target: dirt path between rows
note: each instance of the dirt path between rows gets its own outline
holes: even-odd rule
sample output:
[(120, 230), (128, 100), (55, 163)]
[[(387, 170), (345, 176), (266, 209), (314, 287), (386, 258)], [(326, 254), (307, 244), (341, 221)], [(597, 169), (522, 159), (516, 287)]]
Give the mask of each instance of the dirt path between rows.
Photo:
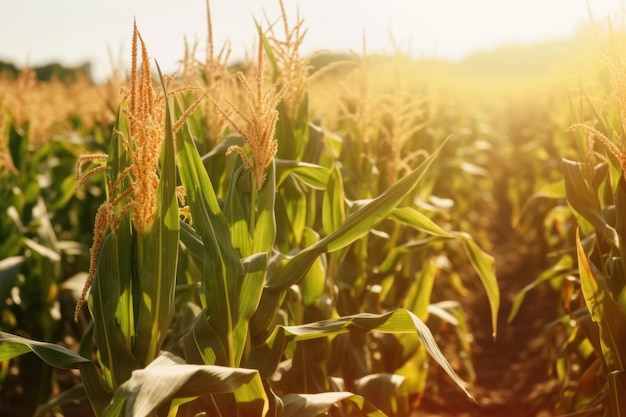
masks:
[(476, 279), (467, 280), (469, 295), (459, 300), (463, 306), (474, 341), (472, 347), (472, 358), (477, 376), (476, 383), (470, 390), (477, 403), (468, 400), (438, 368), (431, 367), (433, 380), (415, 416), (428, 417), (548, 417), (556, 415), (554, 410), (558, 399), (558, 383), (554, 374), (550, 372), (552, 363), (549, 359), (544, 338), (544, 327), (558, 317), (559, 295), (547, 285), (542, 285), (528, 294), (515, 320), (510, 324), (506, 323), (513, 297), (526, 285), (534, 280), (542, 270), (542, 261), (545, 255), (541, 250), (529, 251), (507, 221), (501, 221), (494, 229), (494, 241), (492, 254), (496, 261), (496, 270), (501, 293), (501, 306), (499, 312), (497, 340), (493, 340), (491, 334), (489, 305), (485, 292)]

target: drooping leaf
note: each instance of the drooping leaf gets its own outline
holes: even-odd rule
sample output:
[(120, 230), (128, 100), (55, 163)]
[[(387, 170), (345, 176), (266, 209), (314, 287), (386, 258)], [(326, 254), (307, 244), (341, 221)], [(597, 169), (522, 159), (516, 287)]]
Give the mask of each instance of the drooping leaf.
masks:
[(500, 293), (497, 280), (495, 268), (495, 261), (493, 257), (480, 249), (473, 239), (469, 234), (462, 232), (452, 232), (456, 239), (460, 241), (470, 261), (481, 280), (487, 294), (491, 311), (492, 323), (492, 334), (495, 339), (497, 332), (497, 321), (500, 302)]
[(361, 395), (366, 398), (389, 417), (399, 417), (409, 415), (409, 405), (408, 396), (404, 389), (404, 377), (396, 374), (380, 373), (365, 376), (355, 381), (356, 393)]
[[(268, 401), (257, 370), (206, 365), (193, 365), (187, 364), (180, 358), (168, 352), (164, 352), (144, 369), (134, 371), (130, 379), (117, 390), (110, 404), (104, 412), (104, 417), (116, 417), (122, 414), (123, 409), (126, 416), (141, 417), (151, 416), (158, 408), (174, 399), (197, 397), (202, 395), (232, 393), (239, 391), (238, 401), (258, 405), (253, 413), (246, 414), (252, 416), (266, 416), (268, 409)], [(248, 412), (253, 411), (247, 407)]]
[(295, 160), (285, 160), (277, 158), (274, 159), (276, 166), (276, 184), (278, 188), (288, 175), (294, 175), (305, 184), (313, 189), (322, 190), (326, 189), (329, 178), (330, 172), (328, 168), (322, 166)]
[[(250, 355), (248, 365), (258, 369), (276, 369), (278, 362), (272, 366), (267, 364), (268, 359), (272, 357), (278, 360), (287, 342), (316, 339), (345, 333), (352, 330), (367, 331), (375, 331), (385, 333), (412, 333), (417, 334), (418, 338), (429, 354), (443, 369), (468, 397), (473, 398), (466, 387), (466, 383), (456, 374), (439, 348), (429, 328), (414, 314), (407, 310), (399, 309), (383, 314), (374, 314), (364, 313), (295, 326), (280, 326), (276, 327), (272, 336), (268, 338), (264, 346), (255, 347)], [(275, 352), (270, 354), (267, 350)]]
[(49, 365), (56, 368), (76, 369), (80, 369), (81, 375), (87, 395), (97, 416), (100, 416), (102, 411), (111, 398), (111, 391), (104, 381), (96, 365), (91, 361), (59, 345), (27, 339), (19, 336), (3, 332), (0, 332), (0, 361), (6, 360), (20, 356), (31, 351)]
[(80, 363), (91, 363), (91, 361), (59, 345), (27, 339), (19, 336), (3, 332), (0, 332), (0, 361), (14, 358), (31, 351), (52, 367), (61, 368), (76, 369)]
[(318, 394), (288, 394), (280, 398), (284, 404), (284, 417), (317, 417), (328, 412), (332, 406), (342, 401), (349, 401), (356, 405), (358, 409), (359, 415), (369, 417), (385, 417), (385, 414), (378, 410), (362, 396), (347, 392), (327, 392)]

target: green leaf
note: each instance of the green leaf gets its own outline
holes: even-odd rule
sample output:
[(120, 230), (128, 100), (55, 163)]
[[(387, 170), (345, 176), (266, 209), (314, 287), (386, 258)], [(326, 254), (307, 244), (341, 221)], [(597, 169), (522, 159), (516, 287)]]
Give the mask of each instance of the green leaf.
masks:
[(403, 207), (399, 208), (395, 208), (389, 217), (389, 219), (425, 232), (432, 235), (441, 237), (452, 238), (453, 236), (444, 230), (424, 214), (413, 207)]
[(247, 345), (248, 331), (251, 318), (257, 309), (262, 295), (264, 281), (267, 273), (268, 263), (268, 253), (261, 252), (244, 259), (245, 276), (241, 286), (241, 290), (239, 300), (239, 309), (233, 337), (234, 351), (234, 364), (239, 365), (244, 355), (244, 351)]
[(437, 237), (430, 236), (423, 239), (409, 241), (393, 248), (388, 252), (386, 257), (379, 266), (380, 273), (387, 273), (393, 270), (396, 264), (398, 258), (402, 255), (428, 248), (434, 243), (441, 239)]
[(325, 190), (329, 181), (330, 171), (328, 168), (319, 165), (293, 160), (286, 160), (275, 158), (277, 177), (276, 183), (278, 187), (289, 175), (293, 175), (305, 184), (313, 189), (320, 190)]
[(273, 290), (283, 290), (296, 283), (302, 278), (316, 258), (322, 253), (335, 251), (344, 248), (367, 234), (375, 226), (392, 213), (399, 203), (415, 188), (435, 159), (446, 142), (445, 140), (428, 158), (413, 171), (386, 190), (383, 194), (363, 205), (349, 215), (339, 227), (313, 245), (306, 248), (290, 259), (284, 256), (275, 259), (273, 264), (277, 267), (268, 277), (266, 288)]
[(209, 324), (206, 310), (202, 310), (196, 317), (191, 328), (182, 338), (185, 357), (189, 363), (204, 364), (213, 365), (219, 363), (225, 363), (228, 361), (226, 351), (220, 339), (213, 328)]
[(356, 392), (366, 398), (371, 402), (387, 416), (407, 416), (410, 414), (409, 409), (409, 402), (407, 393), (404, 388), (404, 383), (405, 379), (402, 375), (383, 373), (364, 376), (355, 381)]
[(621, 310), (617, 302), (612, 298), (611, 294), (600, 285), (580, 241), (580, 234), (577, 232), (576, 241), (578, 260), (582, 291), (588, 308), (594, 321), (599, 324), (603, 356), (609, 371), (626, 371), (626, 353), (623, 348), (626, 344), (626, 313)]
[(329, 253), (340, 249), (352, 243), (358, 239), (364, 236), (375, 226), (388, 216), (398, 205), (417, 185), (437, 157), (447, 140), (445, 140), (435, 151), (414, 170), (403, 178), (391, 186), (379, 196), (350, 214), (341, 225), (334, 231), (318, 242), (318, 246), (323, 246)]
[[(374, 314), (364, 313), (295, 326), (278, 326), (271, 337), (265, 343), (269, 345), (274, 344), (272, 349), (282, 349), (287, 341), (298, 341), (316, 339), (346, 333), (353, 330), (366, 331), (374, 331), (393, 334), (416, 333), (421, 343), (430, 355), (469, 398), (473, 398), (466, 388), (466, 384), (454, 371), (439, 348), (429, 328), (413, 313), (404, 309), (399, 309), (383, 314)], [(251, 365), (260, 361), (266, 361), (269, 356), (263, 349), (258, 349), (263, 354), (256, 357), (252, 354)], [(274, 343), (275, 339), (283, 343)]]
[(111, 403), (104, 413), (104, 417), (116, 417), (123, 415), (137, 417), (145, 417), (152, 416), (157, 409), (175, 399), (187, 398), (210, 394), (237, 393), (238, 402), (258, 405), (249, 416), (266, 416), (268, 409), (268, 401), (262, 383), (257, 370), (206, 365), (193, 365), (187, 364), (180, 358), (168, 352), (164, 352), (144, 369), (134, 371), (130, 379), (116, 391)]
[[(305, 275), (300, 284), (302, 291), (302, 302), (305, 306), (320, 303), (320, 298), (323, 294), (325, 290), (327, 272), (321, 257), (318, 257)], [(317, 234), (312, 229), (305, 229), (303, 239), (306, 244), (312, 244), (318, 240)]]
[[(141, 299), (133, 301), (138, 305), (133, 351), (142, 367), (153, 361), (160, 351), (174, 315), (174, 290), (176, 282), (180, 228), (178, 201), (176, 197), (176, 165), (172, 118), (169, 103), (165, 99), (165, 130), (160, 159), (160, 176), (157, 192), (156, 215), (150, 229), (135, 238), (135, 270), (139, 279), (140, 293), (136, 295)], [(164, 97), (168, 96), (158, 63), (157, 67), (162, 84)]]
[(565, 184), (563, 180), (557, 181), (545, 184), (529, 198), (520, 211), (519, 219), (514, 221), (514, 224), (518, 224), (525, 215), (530, 212), (532, 206), (543, 199), (547, 199), (558, 200), (566, 198)]
[(134, 337), (132, 285), (133, 267), (132, 255), (134, 238), (131, 230), (129, 214), (127, 213), (123, 218), (117, 230), (111, 231), (105, 238), (101, 245), (96, 272), (89, 295), (88, 303), (90, 311), (94, 321), (94, 340), (99, 353), (99, 360), (105, 371), (109, 384), (114, 389), (130, 377), (132, 371), (140, 366), (137, 358), (132, 351), (131, 341)]
[(101, 411), (111, 398), (111, 391), (102, 378), (95, 364), (91, 361), (61, 346), (55, 344), (31, 340), (4, 332), (0, 332), (0, 361), (15, 358), (31, 351), (49, 365), (58, 368), (80, 369), (81, 375), (87, 395), (97, 416), (101, 416)]
[(343, 401), (349, 401), (357, 406), (358, 410), (360, 411), (358, 415), (370, 417), (385, 417), (385, 414), (378, 410), (363, 397), (349, 392), (327, 392), (316, 394), (288, 394), (280, 398), (284, 404), (284, 417), (316, 417), (327, 414), (331, 407), (337, 403)]
[(434, 259), (430, 258), (424, 262), (423, 266), (408, 290), (403, 307), (413, 312), (419, 318), (423, 321), (426, 321), (428, 317), (428, 306), (429, 306), (436, 275), (436, 263)]
[(91, 363), (91, 361), (61, 346), (54, 344), (27, 339), (22, 337), (3, 332), (0, 332), (0, 361), (14, 358), (31, 351), (49, 365), (58, 368), (76, 369), (80, 363)]
[(571, 207), (592, 225), (599, 237), (607, 240), (618, 249), (619, 245), (619, 239), (616, 231), (607, 223), (603, 217), (600, 203), (598, 199), (597, 192), (589, 183), (584, 174), (584, 166), (582, 163), (571, 161), (564, 159), (563, 162), (567, 200)]
[(512, 322), (517, 314), (525, 298), (526, 294), (538, 286), (553, 279), (561, 277), (569, 273), (573, 272), (574, 265), (572, 257), (568, 255), (563, 255), (555, 265), (549, 269), (545, 271), (537, 278), (532, 282), (528, 284), (517, 293), (513, 299), (512, 305), (507, 320), (508, 324)]
[(346, 216), (345, 207), (345, 197), (342, 176), (337, 166), (333, 165), (329, 176), (326, 189), (324, 195), (322, 206), (322, 224), (324, 233), (328, 235), (339, 228), (341, 224), (345, 221)]
[(267, 171), (267, 176), (262, 188), (258, 190), (256, 211), (256, 223), (254, 224), (253, 245), (253, 250), (252, 254), (261, 253), (265, 253), (269, 256), (272, 251), (276, 236), (275, 199), (277, 190), (276, 185), (276, 176), (275, 178), (276, 168), (275, 164), (272, 160)]
[(252, 181), (250, 169), (243, 164), (241, 158), (236, 158), (231, 176), (227, 196), (224, 205), (224, 215), (227, 220), (231, 235), (233, 247), (238, 251), (241, 257), (250, 256), (253, 252), (252, 223), (255, 221), (256, 213), (252, 213), (251, 203), (252, 193), (257, 191), (252, 189), (251, 181)]
[(462, 243), (464, 249), (470, 261), (482, 282), (487, 294), (491, 311), (492, 321), (492, 334), (495, 339), (497, 332), (497, 321), (500, 302), (500, 293), (497, 280), (495, 268), (495, 261), (493, 257), (480, 249), (469, 234), (462, 232), (452, 232), (453, 236)]
[(307, 217), (310, 213), (307, 212), (307, 195), (306, 191), (303, 187), (293, 176), (288, 176), (278, 190), (278, 196), (276, 216), (276, 222), (282, 226), (281, 234), (278, 239), (278, 246), (284, 250), (289, 250), (299, 247), (301, 244), (302, 235), (307, 224)]
[[(244, 273), (239, 254), (233, 246), (228, 224), (219, 204), (210, 180), (201, 160), (190, 132), (186, 126), (182, 126), (176, 133), (176, 148), (179, 164), (180, 177), (185, 188), (187, 201), (191, 212), (195, 230), (202, 239), (205, 251), (203, 259), (203, 306), (207, 309), (211, 327), (216, 330), (227, 353), (228, 362), (222, 365), (234, 365), (232, 331), (238, 309), (237, 305)], [(176, 99), (174, 112), (178, 119), (183, 113)]]

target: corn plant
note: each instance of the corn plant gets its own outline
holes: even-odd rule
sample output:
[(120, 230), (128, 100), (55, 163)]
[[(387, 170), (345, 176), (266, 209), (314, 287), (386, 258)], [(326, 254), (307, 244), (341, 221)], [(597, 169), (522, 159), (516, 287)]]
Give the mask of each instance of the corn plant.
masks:
[[(224, 195), (218, 196), (216, 188), (197, 149), (189, 119), (202, 97), (184, 109), (161, 76), (161, 89), (153, 89), (146, 46), (134, 28), (131, 84), (119, 109), (108, 154), (90, 153), (78, 158), (79, 185), (93, 174), (104, 173), (106, 197), (96, 214), (90, 266), (83, 296), (78, 302), (77, 313), (86, 297), (93, 323), (76, 354), (57, 345), (5, 333), (0, 333), (0, 360), (10, 359), (31, 351), (52, 366), (80, 369), (83, 384), (42, 406), (41, 413), (65, 401), (87, 396), (97, 416), (194, 415), (201, 412), (223, 415), (293, 415), (303, 408), (312, 415), (323, 413), (337, 402), (364, 415), (382, 415), (364, 396), (347, 391), (340, 379), (331, 376), (324, 367), (301, 368), (300, 358), (315, 366), (308, 343), (367, 333), (415, 334), (425, 350), (469, 396), (465, 384), (443, 357), (428, 327), (414, 311), (424, 318), (424, 302), (407, 302), (406, 307), (345, 313), (335, 307), (330, 268), (336, 268), (349, 247), (361, 241), (383, 221), (397, 222), (444, 240), (454, 236), (463, 242), (489, 293), (495, 320), (499, 300), (491, 260), (464, 235), (446, 232), (417, 211), (402, 204), (433, 165), (445, 141), (405, 175), (379, 195), (347, 204), (343, 193), (332, 193), (343, 188), (341, 174), (335, 165), (325, 166), (309, 161), (273, 158), (279, 147), (274, 134), (281, 113), (276, 109), (290, 83), (266, 91), (263, 86), (263, 36), (260, 32), (255, 85), (239, 74), (248, 97), (248, 109), (228, 111), (214, 99), (216, 110), (223, 114), (239, 135), (227, 137), (216, 149), (226, 148), (231, 167)], [(310, 197), (311, 214), (302, 218), (300, 199), (290, 200), (294, 190), (313, 196), (324, 190), (321, 213)], [(321, 375), (307, 375), (304, 380), (318, 385), (286, 387), (285, 382), (303, 370)], [(374, 388), (363, 377), (353, 386), (365, 394)], [(401, 387), (403, 377), (388, 375), (389, 386)], [(306, 117), (296, 112), (299, 125), (309, 127)], [(432, 264), (426, 264), (425, 283), (431, 280)], [(283, 369), (284, 380), (276, 380), (276, 370)], [(300, 141), (302, 137), (291, 132), (288, 137)], [(286, 127), (275, 135), (282, 141)], [(343, 378), (352, 386), (349, 374)]]
[[(0, 111), (0, 175), (2, 179), (0, 187), (0, 242), (0, 309), (1, 315), (0, 330), (19, 334), (48, 342), (55, 342), (61, 339), (66, 316), (59, 296), (65, 281), (80, 268), (82, 249), (80, 242), (86, 235), (79, 220), (82, 197), (74, 196), (74, 166), (72, 162), (85, 146), (52, 136), (52, 131), (47, 132), (50, 137), (45, 137), (46, 131), (24, 117), (25, 107), (10, 107), (4, 105)], [(34, 399), (27, 404), (34, 411), (37, 404), (46, 401), (54, 389), (54, 375), (51, 367), (32, 357), (23, 357), (16, 361), (3, 361), (3, 369), (13, 366), (19, 368), (18, 383), (27, 398)], [(51, 86), (38, 85), (26, 69), (15, 82), (23, 89), (24, 97), (34, 99), (37, 95)], [(2, 380), (10, 384), (4, 371)], [(6, 103), (17, 104), (5, 97)]]
[[(305, 181), (288, 178), (279, 187), (277, 206), (292, 219), (285, 222), (292, 237), (286, 247), (300, 244), (305, 235), (302, 225), (330, 233), (347, 215), (366, 201), (358, 198), (371, 197), (388, 188), (398, 179), (415, 167), (427, 152), (422, 146), (441, 142), (442, 136), (424, 144), (414, 136), (428, 123), (424, 121), (424, 99), (409, 100), (410, 92), (416, 89), (414, 80), (405, 73), (414, 68), (401, 57), (394, 57), (389, 65), (371, 60), (379, 72), (368, 73), (369, 58), (363, 58), (351, 80), (362, 80), (363, 85), (352, 85), (351, 91), (366, 92), (378, 82), (377, 91), (383, 92), (380, 96), (355, 99), (354, 115), (339, 113), (335, 118), (349, 120), (348, 127), (337, 137), (309, 122), (308, 113), (310, 90), (303, 87), (334, 68), (325, 68), (307, 77), (297, 76), (298, 72), (307, 74), (308, 59), (298, 59), (297, 49), (302, 39), (301, 20), (290, 26), (283, 7), (284, 40), (273, 32), (265, 44), (274, 79), (293, 86), (288, 93), (300, 99), (300, 105), (279, 106), (278, 154), (329, 167), (331, 176), (326, 186), (316, 194), (308, 190)], [(434, 164), (416, 189), (405, 198), (402, 207), (358, 241), (327, 257), (324, 280), (307, 275), (288, 302), (286, 309), (295, 324), (332, 317), (334, 304), (338, 314), (380, 313), (402, 307), (414, 312), (424, 321), (432, 312), (431, 322), (448, 322), (459, 330), (461, 341), (465, 339), (462, 311), (458, 303), (444, 303), (450, 314), (437, 306), (428, 307), (434, 278), (440, 271), (429, 266), (435, 265), (434, 259), (455, 244), (469, 254), (495, 306), (498, 301), (492, 283), (493, 259), (480, 250), (471, 237), (464, 233), (444, 231), (416, 208), (414, 202), (428, 198), (434, 178), (438, 178), (439, 164)], [(372, 335), (350, 335), (337, 336), (327, 347), (324, 340), (298, 344), (295, 363), (317, 368), (309, 371), (295, 366), (283, 373), (281, 386), (320, 389), (328, 386), (327, 378), (341, 376), (350, 389), (365, 389), (365, 379), (371, 387), (381, 383), (389, 393), (397, 382), (388, 376), (400, 371), (411, 376), (419, 373), (419, 378), (408, 377), (403, 389), (411, 395), (422, 395), (427, 370), (426, 355), (415, 338), (402, 336), (400, 344), (393, 335), (382, 336), (392, 346), (402, 345), (403, 354), (398, 354)], [(403, 82), (397, 90), (385, 83), (384, 70), (393, 71), (395, 82)], [(330, 351), (328, 365), (317, 365), (320, 351)], [(377, 404), (397, 400), (379, 394)], [(368, 113), (374, 103), (378, 103), (379, 110)], [(467, 366), (467, 375), (472, 376), (471, 366)], [(283, 237), (279, 232), (277, 243)]]
[(625, 387), (623, 341), (626, 331), (626, 306), (624, 302), (625, 269), (623, 265), (624, 211), (625, 193), (623, 139), (624, 120), (623, 43), (617, 32), (610, 28), (611, 39), (608, 53), (605, 60), (612, 81), (605, 97), (593, 98), (581, 90), (578, 108), (572, 106), (572, 113), (578, 121), (568, 129), (574, 139), (574, 144), (568, 151), (568, 157), (572, 149), (578, 151), (578, 159), (564, 158), (562, 163), (563, 181), (545, 185), (536, 195), (537, 198), (567, 201), (569, 211), (557, 204), (544, 221), (552, 233), (546, 233), (546, 239), (554, 245), (556, 257), (551, 267), (520, 293), (514, 303), (510, 318), (514, 318), (525, 293), (541, 283), (551, 282), (562, 292), (564, 316), (546, 326), (547, 341), (554, 351), (555, 367), (561, 389), (557, 409), (570, 415), (603, 416), (617, 416), (626, 414), (626, 402), (622, 399)]

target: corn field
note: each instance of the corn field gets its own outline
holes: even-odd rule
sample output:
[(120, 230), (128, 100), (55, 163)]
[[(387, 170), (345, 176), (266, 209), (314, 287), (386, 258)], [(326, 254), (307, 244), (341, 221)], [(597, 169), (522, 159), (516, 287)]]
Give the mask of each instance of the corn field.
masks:
[(22, 416), (398, 416), (626, 416), (626, 255), (620, 254), (626, 228), (626, 36), (610, 22), (573, 41), (559, 64), (528, 69), (513, 59), (529, 50), (510, 50), (505, 70), (414, 59), (399, 51), (390, 57), (367, 53), (367, 49), (344, 56), (322, 53), (302, 57), (300, 50), (306, 34), (305, 19), (291, 17), (281, 1), (280, 25), (259, 21), (253, 59), (231, 66), (229, 45), (213, 45), (210, 16), (205, 58), (198, 59), (199, 44), (188, 44), (176, 73), (163, 74), (138, 21), (128, 29), (132, 46), (128, 75), (121, 69), (100, 85), (85, 78), (40, 80), (31, 68), (0, 76), (0, 414)]

